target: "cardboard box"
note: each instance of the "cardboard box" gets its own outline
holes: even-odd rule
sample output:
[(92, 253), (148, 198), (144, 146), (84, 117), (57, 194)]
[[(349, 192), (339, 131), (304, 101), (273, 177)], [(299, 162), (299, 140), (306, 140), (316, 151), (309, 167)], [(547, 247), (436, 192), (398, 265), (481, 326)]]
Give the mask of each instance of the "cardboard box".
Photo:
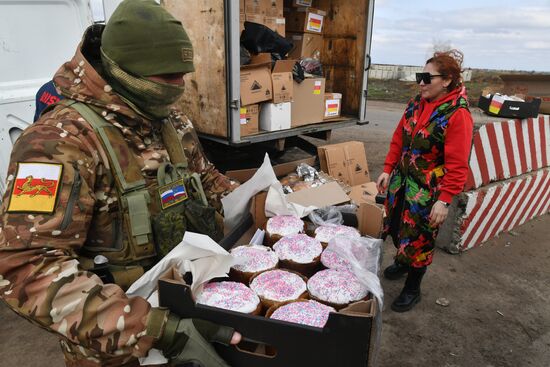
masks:
[(284, 6), (283, 4), (283, 0), (266, 0), (268, 1), (263, 0), (266, 2), (265, 8), (264, 6), (265, 11), (265, 15), (268, 17), (275, 17), (282, 18), (283, 16), (283, 10)]
[(264, 54), (253, 58), (251, 64), (243, 66), (241, 66), (240, 77), (241, 99), (241, 105), (245, 106), (271, 100), (273, 95), (272, 91), (271, 68), (271, 58), (269, 54), (267, 54), (267, 58)]
[(312, 8), (293, 8), (291, 11), (285, 14), (287, 26), (287, 31), (292, 32), (308, 32), (320, 34), (322, 33), (324, 18), (326, 16), (326, 12), (318, 9)]
[(351, 186), (360, 185), (371, 181), (364, 147), (363, 143), (355, 141), (329, 145), (318, 147), (318, 154), (320, 162), (321, 170)]
[(264, 22), (265, 26), (269, 28), (280, 35), (280, 36), (285, 37), (285, 31), (286, 21), (284, 17), (273, 17), (267, 16), (264, 18)]
[(259, 104), (244, 106), (240, 108), (240, 122), (241, 132), (240, 130), (241, 137), (256, 134), (259, 132)]
[(550, 114), (550, 75), (546, 74), (505, 74), (499, 76), (504, 82), (503, 92), (510, 95), (521, 95), (525, 96), (526, 101), (529, 102), (534, 100), (534, 98), (541, 98), (541, 103), (539, 113)]
[(292, 102), (293, 98), (293, 68), (296, 62), (297, 61), (291, 60), (278, 60), (275, 65), (272, 71), (273, 100), (273, 103)]
[(261, 14), (257, 14), (251, 13), (252, 14), (246, 13), (245, 16), (246, 21), (260, 24), (265, 25), (265, 16)]
[(479, 99), (477, 106), (489, 115), (493, 116), (513, 118), (524, 118), (537, 117), (538, 115), (541, 104), (541, 99), (539, 98), (534, 99), (530, 102), (526, 102), (506, 100), (503, 101), (499, 100), (499, 96), (492, 95), (488, 98), (482, 95)]
[(295, 127), (309, 124), (322, 122), (324, 118), (325, 107), (324, 103), (325, 87), (325, 78), (308, 78), (301, 83), (293, 82), (293, 102), (291, 108), (291, 126)]
[(323, 36), (319, 34), (307, 33), (287, 33), (286, 39), (293, 43), (293, 49), (289, 52), (288, 57), (292, 59), (312, 58), (320, 60), (323, 46)]
[(263, 131), (276, 131), (288, 129), (291, 127), (291, 102), (286, 102), (284, 103), (275, 104), (273, 103), (264, 103), (262, 106), (260, 116), (260, 129)]
[(301, 205), (305, 207), (312, 206), (320, 208), (348, 203), (350, 199), (348, 196), (337, 182), (330, 182), (321, 186), (302, 190), (288, 194), (287, 199), (289, 202)]
[(379, 314), (375, 300), (370, 300), (357, 302), (335, 313), (331, 313), (326, 325), (323, 329), (225, 310), (194, 303), (190, 289), (180, 274), (172, 268), (162, 276), (158, 283), (160, 307), (165, 307), (181, 317), (207, 320), (217, 324), (232, 327), (243, 335), (244, 341), (236, 346), (225, 346), (215, 343), (215, 347), (220, 356), (231, 366), (246, 367), (289, 367), (310, 366), (323, 367), (346, 366), (372, 366), (377, 331), (375, 319)]
[(362, 184), (351, 187), (351, 192), (348, 194), (351, 200), (358, 204), (358, 205), (363, 203), (376, 204), (375, 200), (378, 193), (377, 187), (375, 182), (369, 182)]
[(239, 10), (241, 14), (244, 14), (245, 12), (245, 0), (240, 0), (239, 3)]
[[(252, 198), (250, 211), (252, 215), (254, 224), (256, 228), (264, 229), (268, 218), (265, 215), (265, 203), (267, 196), (267, 192), (261, 192)], [(274, 165), (273, 167), (276, 177), (282, 177), (296, 171), (297, 166), (302, 163), (304, 163), (313, 166), (317, 158), (313, 157), (302, 159), (291, 162)], [(258, 168), (253, 168), (251, 169), (247, 169), (227, 171), (225, 175), (230, 178), (242, 183), (248, 181), (256, 172)]]
[(360, 232), (363, 236), (369, 236), (375, 238), (379, 238), (383, 228), (384, 214), (384, 210), (382, 206), (377, 204), (367, 203), (361, 203), (357, 211), (358, 228)]
[(247, 15), (258, 14), (265, 16), (265, 9), (263, 5), (264, 1), (262, 0), (244, 0), (245, 11), (244, 11)]
[(313, 6), (313, 0), (286, 0), (285, 2), (285, 6), (298, 7), (309, 7)]
[(325, 93), (325, 119), (331, 119), (339, 117), (341, 113), (341, 104), (342, 94), (338, 93)]

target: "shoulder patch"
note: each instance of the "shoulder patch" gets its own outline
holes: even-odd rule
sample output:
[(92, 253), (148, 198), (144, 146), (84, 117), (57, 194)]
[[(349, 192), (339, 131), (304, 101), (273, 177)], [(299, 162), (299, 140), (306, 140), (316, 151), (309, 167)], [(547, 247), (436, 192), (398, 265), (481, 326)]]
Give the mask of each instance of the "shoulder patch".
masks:
[(18, 163), (16, 176), (12, 192), (9, 199), (8, 212), (53, 213), (61, 181), (63, 168), (63, 164), (45, 163)]

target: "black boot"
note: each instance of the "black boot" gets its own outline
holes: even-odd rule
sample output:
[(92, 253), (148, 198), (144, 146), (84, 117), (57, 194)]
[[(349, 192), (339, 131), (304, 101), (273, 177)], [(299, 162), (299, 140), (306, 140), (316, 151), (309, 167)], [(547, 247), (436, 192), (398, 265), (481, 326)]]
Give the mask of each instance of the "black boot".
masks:
[(404, 288), (400, 294), (391, 305), (391, 309), (396, 312), (405, 312), (410, 310), (421, 300), (421, 296), (420, 285), (423, 277), (426, 271), (426, 267), (416, 268), (411, 267), (408, 274), (405, 284)]
[(400, 278), (409, 271), (409, 267), (410, 266), (399, 263), (396, 259), (393, 264), (387, 267), (384, 271), (384, 277), (389, 280), (396, 280)]

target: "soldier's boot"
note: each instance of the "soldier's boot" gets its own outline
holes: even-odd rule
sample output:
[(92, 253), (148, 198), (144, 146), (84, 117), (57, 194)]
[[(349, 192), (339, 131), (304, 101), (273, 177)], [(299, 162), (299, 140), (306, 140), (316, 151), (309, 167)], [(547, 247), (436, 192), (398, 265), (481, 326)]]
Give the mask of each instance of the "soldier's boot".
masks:
[(410, 267), (406, 265), (399, 263), (396, 258), (393, 264), (387, 267), (384, 271), (384, 277), (389, 280), (395, 280), (399, 279), (408, 272)]
[(426, 271), (426, 267), (422, 267), (418, 268), (411, 267), (408, 274), (404, 287), (400, 294), (394, 301), (391, 306), (391, 309), (396, 312), (405, 312), (411, 310), (421, 299), (421, 294), (420, 285), (423, 277)]

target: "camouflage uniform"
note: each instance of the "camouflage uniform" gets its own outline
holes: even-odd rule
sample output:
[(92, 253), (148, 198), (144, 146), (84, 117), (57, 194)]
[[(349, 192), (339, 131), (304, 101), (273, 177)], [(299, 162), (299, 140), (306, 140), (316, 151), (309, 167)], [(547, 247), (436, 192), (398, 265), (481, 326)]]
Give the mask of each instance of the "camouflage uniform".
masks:
[[(150, 305), (143, 298), (128, 298), (118, 285), (104, 283), (94, 274), (83, 269), (79, 259), (83, 252), (109, 253), (121, 235), (119, 225), (121, 208), (107, 154), (94, 130), (74, 109), (57, 106), (24, 132), (14, 146), (7, 178), (8, 187), (3, 199), (0, 235), (0, 297), (17, 313), (42, 327), (61, 335), (67, 365), (82, 366), (137, 366), (137, 357), (145, 356), (156, 340), (146, 332), (147, 323), (152, 314)], [(115, 93), (83, 55), (79, 47), (73, 59), (62, 66), (55, 75), (54, 81), (64, 97), (86, 103), (121, 131), (139, 167), (132, 168), (144, 178), (147, 184), (155, 184), (158, 166), (170, 159), (159, 132), (160, 121), (150, 121), (135, 112)], [(17, 164), (23, 162), (38, 162), (60, 164), (63, 168), (61, 182), (53, 214), (33, 214), (22, 212), (8, 212)], [(204, 189), (211, 205), (221, 210), (220, 198), (237, 185), (219, 173), (205, 157), (191, 122), (179, 112), (174, 111), (168, 119), (176, 128), (192, 171), (200, 173)]]

